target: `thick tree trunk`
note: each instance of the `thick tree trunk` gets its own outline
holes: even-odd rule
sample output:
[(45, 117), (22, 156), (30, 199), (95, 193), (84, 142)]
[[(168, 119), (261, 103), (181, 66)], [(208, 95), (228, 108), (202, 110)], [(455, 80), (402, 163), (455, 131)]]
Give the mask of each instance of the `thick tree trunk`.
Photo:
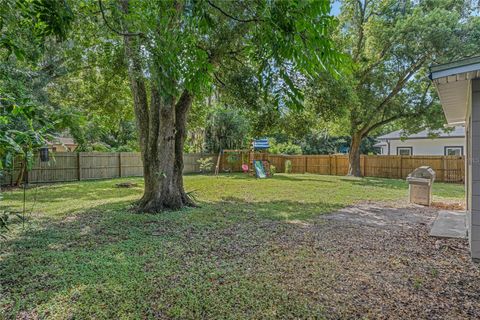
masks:
[(143, 196), (138, 204), (138, 210), (142, 212), (159, 212), (165, 210), (176, 210), (181, 208), (186, 205), (184, 199), (183, 182), (180, 186), (175, 163), (176, 154), (175, 152), (176, 148), (175, 107), (173, 98), (162, 99), (156, 90), (152, 88), (152, 96), (150, 104), (150, 120), (148, 146), (142, 153), (143, 157), (145, 187)]
[(360, 155), (360, 146), (362, 139), (362, 135), (357, 133), (352, 135), (352, 138), (350, 146), (349, 155), (349, 164), (348, 175), (351, 176), (361, 177)]
[[(162, 91), (162, 86), (155, 81), (144, 77), (144, 68), (142, 64), (140, 38), (125, 34), (124, 39), (128, 70), (134, 103), (134, 107), (144, 170), (144, 193), (137, 205), (138, 212), (159, 212), (165, 210), (176, 210), (188, 205), (195, 205), (184, 191), (182, 174), (183, 166), (183, 146), (186, 134), (186, 117), (193, 99), (191, 94), (184, 92), (178, 101), (175, 97)], [(122, 2), (124, 12), (128, 13), (128, 1)], [(147, 100), (147, 88), (150, 88), (151, 98)], [(148, 86), (145, 81), (149, 81)]]
[(175, 126), (176, 124), (175, 147), (175, 177), (181, 196), (184, 205), (189, 206), (195, 206), (195, 203), (193, 201), (184, 190), (183, 179), (183, 171), (184, 167), (183, 156), (184, 143), (187, 135), (186, 125), (188, 112), (191, 106), (193, 99), (192, 94), (186, 90), (185, 90), (181, 96), (175, 108), (175, 115), (176, 119)]

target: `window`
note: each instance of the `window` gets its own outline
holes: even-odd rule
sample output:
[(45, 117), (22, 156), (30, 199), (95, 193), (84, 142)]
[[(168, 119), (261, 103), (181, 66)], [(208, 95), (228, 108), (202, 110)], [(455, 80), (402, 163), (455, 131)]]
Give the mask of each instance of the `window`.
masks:
[(402, 155), (409, 156), (413, 154), (413, 147), (397, 147), (397, 155)]
[(444, 149), (444, 154), (447, 156), (462, 156), (463, 154), (463, 146), (446, 146)]

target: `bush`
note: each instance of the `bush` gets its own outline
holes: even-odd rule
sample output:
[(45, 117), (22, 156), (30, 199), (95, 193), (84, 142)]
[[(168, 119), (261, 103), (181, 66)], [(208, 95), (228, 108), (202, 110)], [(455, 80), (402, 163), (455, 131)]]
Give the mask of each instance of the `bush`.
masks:
[(114, 151), (119, 152), (138, 152), (139, 150), (139, 146), (137, 141), (128, 141), (127, 144), (118, 146), (119, 147), (114, 148)]
[(274, 165), (270, 165), (270, 175), (273, 176), (274, 176), (274, 175), (276, 172), (276, 167)]
[(292, 171), (292, 162), (290, 160), (286, 160), (285, 163), (285, 173), (291, 173)]
[(196, 161), (199, 163), (200, 167), (200, 172), (203, 173), (207, 172), (211, 172), (211, 171), (213, 167), (213, 163), (212, 158), (208, 157), (209, 158), (202, 158)]
[(301, 146), (294, 144), (290, 142), (282, 143), (276, 143), (274, 139), (271, 139), (271, 146), (269, 150), (270, 153), (277, 154), (286, 154), (291, 155), (302, 154), (302, 150)]
[(236, 163), (240, 160), (240, 156), (237, 154), (228, 154), (227, 159), (226, 157), (227, 163), (231, 165)]

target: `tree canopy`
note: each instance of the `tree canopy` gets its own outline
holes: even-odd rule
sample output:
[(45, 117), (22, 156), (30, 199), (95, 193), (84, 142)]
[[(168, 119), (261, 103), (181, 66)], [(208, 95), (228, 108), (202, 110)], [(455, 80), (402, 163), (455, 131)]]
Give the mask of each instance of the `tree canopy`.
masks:
[(118, 2), (98, 3), (104, 26), (110, 30), (108, 37), (113, 40), (122, 37), (138, 132), (144, 167), (145, 193), (138, 206), (141, 211), (156, 211), (164, 209), (174, 209), (193, 204), (183, 189), (182, 173), (184, 144), (187, 137), (187, 116), (195, 99), (205, 99), (229, 68), (247, 65), (254, 70), (256, 87), (264, 91), (273, 90), (273, 100), (288, 104), (301, 104), (301, 94), (296, 85), (299, 76), (306, 77), (318, 72), (318, 67), (330, 71), (340, 56), (334, 49), (331, 38), (335, 20), (330, 16), (330, 1), (232, 1), (228, 2), (200, 1), (166, 1), (158, 2), (122, 0)]
[(172, 0), (161, 1), (139, 0), (34, 1), (2, 1), (0, 12), (1, 23), (0, 54), (1, 151), (4, 164), (6, 153), (31, 153), (45, 142), (49, 135), (68, 135), (74, 137), (82, 150), (140, 151), (144, 162), (145, 194), (138, 206), (140, 211), (159, 211), (193, 204), (182, 188), (183, 151), (216, 151), (223, 148), (244, 146), (251, 138), (272, 137), (278, 152), (331, 153), (348, 144), (350, 151), (350, 174), (359, 175), (359, 154), (372, 151), (373, 136), (387, 129), (403, 128), (408, 132), (443, 126), (444, 118), (435, 93), (427, 77), (429, 65), (476, 54), (480, 35), (479, 18), (472, 14), (473, 7), (469, 0), (407, 1), (381, 0), (341, 1), (341, 14), (337, 17), (331, 16), (329, 0), (266, 1)]
[(351, 137), (350, 152), (350, 175), (360, 175), (359, 148), (362, 139), (391, 123), (395, 123), (406, 131), (419, 131), (425, 128), (442, 128), (445, 120), (434, 89), (428, 77), (428, 68), (431, 64), (445, 62), (478, 53), (478, 38), (480, 27), (478, 17), (472, 15), (472, 6), (469, 0), (411, 1), (362, 1), (346, 0), (342, 2), (339, 26), (335, 38), (349, 58), (350, 62), (342, 76), (341, 81), (325, 74), (308, 84), (309, 100), (323, 116), (344, 119)]

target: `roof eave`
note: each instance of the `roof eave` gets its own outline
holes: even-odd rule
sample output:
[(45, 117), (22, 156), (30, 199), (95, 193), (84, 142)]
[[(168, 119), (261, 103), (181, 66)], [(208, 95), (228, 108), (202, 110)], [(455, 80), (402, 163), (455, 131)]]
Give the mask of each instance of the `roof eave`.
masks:
[(472, 57), (456, 61), (448, 63), (430, 66), (430, 71), (429, 78), (432, 80), (457, 74), (462, 73), (474, 71), (480, 69), (480, 56)]

